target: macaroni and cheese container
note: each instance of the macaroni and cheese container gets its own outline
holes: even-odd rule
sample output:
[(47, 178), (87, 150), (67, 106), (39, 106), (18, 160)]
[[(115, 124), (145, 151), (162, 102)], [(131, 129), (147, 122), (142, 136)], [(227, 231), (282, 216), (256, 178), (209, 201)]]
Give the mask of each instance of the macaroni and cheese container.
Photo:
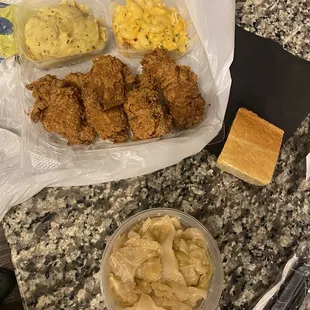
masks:
[[(167, 8), (175, 8), (184, 20), (186, 24), (189, 41), (185, 52), (173, 51), (169, 52), (169, 56), (174, 59), (177, 59), (187, 54), (191, 51), (198, 45), (200, 40), (197, 32), (193, 22), (191, 18), (184, 0), (163, 0), (163, 2)], [(116, 9), (118, 5), (126, 5), (126, 0), (111, 0), (110, 11), (110, 15), (112, 28), (114, 36), (115, 43), (120, 53), (126, 57), (133, 58), (137, 58), (141, 59), (147, 53), (151, 51), (150, 49), (136, 49), (132, 47), (126, 46), (118, 39), (114, 32), (113, 26)]]
[[(30, 17), (34, 15), (39, 9), (63, 3), (61, 0), (22, 0), (15, 8), (15, 21), (16, 31), (17, 47), (19, 55), (32, 63), (37, 68), (46, 70), (49, 69), (62, 67), (78, 63), (92, 59), (97, 55), (102, 53), (107, 43), (108, 37), (108, 32), (106, 35), (107, 40), (104, 45), (97, 49), (87, 52), (77, 54), (70, 56), (58, 58), (52, 58), (41, 60), (34, 59), (27, 49), (24, 30), (26, 24)], [(75, 3), (85, 5), (89, 10), (90, 14), (92, 14), (95, 19), (100, 19), (103, 23), (104, 27), (107, 29), (105, 22), (108, 18), (105, 11), (104, 6), (101, 1), (93, 0), (77, 0)]]
[(120, 236), (131, 229), (136, 224), (149, 218), (161, 217), (168, 215), (171, 217), (175, 217), (179, 219), (182, 226), (186, 228), (197, 228), (203, 234), (213, 267), (213, 274), (210, 280), (209, 287), (207, 293), (207, 299), (200, 302), (200, 304), (193, 310), (213, 310), (217, 309), (223, 288), (223, 271), (221, 255), (215, 240), (213, 238), (209, 231), (197, 220), (193, 217), (181, 211), (167, 208), (156, 208), (143, 211), (133, 216), (123, 223), (115, 232), (108, 243), (103, 254), (100, 273), (100, 285), (106, 308), (109, 310), (118, 310), (112, 298), (112, 295), (108, 286), (107, 277), (109, 273), (108, 259), (112, 253), (114, 245)]

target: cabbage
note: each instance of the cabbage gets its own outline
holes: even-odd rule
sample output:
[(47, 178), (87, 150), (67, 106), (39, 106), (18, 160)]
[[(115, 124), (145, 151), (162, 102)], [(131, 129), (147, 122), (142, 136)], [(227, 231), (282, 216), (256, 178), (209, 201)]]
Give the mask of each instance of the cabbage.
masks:
[(161, 258), (163, 267), (163, 272), (162, 281), (167, 283), (168, 282), (177, 282), (178, 284), (186, 286), (186, 283), (182, 275), (178, 269), (178, 262), (172, 247), (175, 234), (175, 229), (173, 225), (169, 216), (163, 218), (163, 221), (160, 223), (158, 223), (156, 228), (159, 230), (160, 224), (161, 224), (165, 227), (160, 231), (169, 231), (165, 238), (161, 234), (162, 240), (161, 244), (163, 251)]
[(182, 235), (185, 240), (189, 240), (193, 242), (193, 243), (205, 248), (206, 246), (206, 242), (204, 237), (202, 233), (199, 229), (195, 228), (187, 228), (182, 234)]
[(123, 247), (124, 247), (125, 243), (127, 240), (127, 236), (124, 234), (120, 236), (115, 240), (113, 247), (113, 252), (117, 251), (118, 250)]
[(171, 310), (192, 310), (192, 308), (187, 305), (183, 303), (177, 303), (173, 306), (172, 306)]
[(188, 288), (186, 285), (177, 283), (178, 282), (171, 282), (167, 284), (171, 287), (173, 293), (177, 300), (182, 302), (188, 299), (188, 295), (189, 293)]
[(138, 233), (142, 236), (143, 235), (147, 232), (152, 224), (152, 220), (149, 218), (143, 222), (142, 226), (139, 231)]
[(209, 269), (209, 265), (203, 265), (200, 259), (191, 257), (190, 260), (190, 264), (194, 266), (196, 272), (201, 275), (208, 273)]
[(192, 265), (186, 265), (188, 266), (180, 267), (180, 271), (184, 278), (187, 284), (187, 286), (196, 286), (199, 280), (199, 276), (196, 271), (194, 266)]
[(171, 220), (176, 230), (180, 230), (184, 229), (182, 227), (179, 219), (175, 217), (172, 217)]
[(209, 269), (209, 266), (210, 262), (207, 256), (206, 251), (206, 250), (194, 244), (191, 244), (190, 247), (190, 262), (195, 268), (196, 272), (200, 274), (201, 275), (208, 273)]
[(128, 233), (128, 237), (129, 241), (131, 239), (140, 239), (141, 237), (139, 234), (133, 231), (131, 231)]
[(178, 239), (182, 238), (183, 231), (181, 228), (180, 230), (176, 230), (175, 237), (176, 238), (180, 238)]
[(211, 263), (209, 266), (209, 269), (207, 273), (201, 276), (198, 283), (197, 288), (201, 289), (206, 290), (208, 289), (210, 280), (213, 274), (213, 267)]
[(175, 254), (178, 261), (179, 266), (181, 267), (186, 266), (190, 264), (190, 258), (186, 255), (180, 252), (176, 251)]
[(136, 305), (130, 308), (126, 308), (122, 310), (166, 310), (166, 309), (159, 307), (156, 304), (152, 299), (151, 297), (145, 294), (144, 294), (142, 295), (141, 295), (140, 299)]
[(133, 291), (131, 291), (135, 294), (141, 295), (142, 294), (150, 294), (152, 292), (152, 288), (150, 283), (143, 280), (138, 280), (137, 278), (136, 283), (136, 285)]
[(149, 229), (150, 231), (153, 235), (158, 241), (160, 243), (162, 243), (172, 232), (174, 238), (175, 229), (172, 223), (171, 218), (167, 215), (161, 218), (156, 218), (152, 220), (152, 224)]
[(112, 253), (108, 260), (109, 265), (112, 272), (124, 282), (134, 282), (134, 276), (137, 269), (143, 263), (150, 258), (158, 256), (157, 252), (153, 250), (149, 250), (141, 248), (124, 247), (116, 252)]
[(154, 296), (153, 299), (157, 305), (157, 306), (161, 307), (165, 309), (174, 310), (192, 310), (192, 308), (185, 304), (177, 301), (173, 301), (160, 297), (158, 297)]
[(135, 283), (125, 283), (117, 279), (113, 274), (109, 274), (108, 278), (108, 282), (113, 294), (114, 295), (116, 300), (119, 304), (127, 306), (131, 306), (135, 304), (139, 299), (138, 295), (132, 293), (136, 285)]
[(209, 261), (207, 257), (206, 251), (205, 249), (198, 246), (194, 244), (191, 244), (189, 248), (190, 253), (188, 254), (192, 257), (199, 259), (202, 263), (203, 264), (209, 264)]
[(142, 234), (142, 239), (145, 239), (151, 241), (156, 241), (154, 237), (150, 231), (147, 231), (143, 236)]
[(174, 296), (172, 288), (169, 286), (160, 282), (155, 282), (151, 284), (153, 291), (156, 297), (162, 297), (168, 299), (168, 300), (177, 301), (176, 297)]
[(162, 297), (159, 297), (155, 295), (151, 297), (152, 298), (158, 306), (167, 309), (173, 309), (171, 308), (179, 303), (179, 302)]
[(139, 232), (142, 226), (142, 222), (139, 222), (135, 224), (131, 229), (131, 231), (133, 231), (137, 233)]
[(207, 292), (204, 290), (199, 289), (194, 287), (190, 287), (188, 288), (189, 294), (189, 296), (185, 303), (189, 305), (190, 307), (195, 308), (198, 303), (201, 299), (206, 299), (207, 297)]
[(146, 239), (142, 239), (134, 238), (133, 239), (129, 239), (125, 244), (125, 246), (136, 248), (142, 248), (145, 250), (151, 250), (155, 251), (159, 254), (161, 254), (162, 250), (162, 248), (160, 244), (158, 242), (154, 241), (150, 241)]
[(161, 260), (158, 258), (151, 258), (143, 263), (142, 265), (137, 268), (135, 275), (136, 278), (147, 281), (148, 282), (155, 282), (160, 280), (162, 276), (162, 267)]
[(184, 239), (180, 239), (180, 241), (178, 247), (178, 251), (187, 255), (191, 254), (190, 253), (190, 248), (187, 243), (186, 243)]

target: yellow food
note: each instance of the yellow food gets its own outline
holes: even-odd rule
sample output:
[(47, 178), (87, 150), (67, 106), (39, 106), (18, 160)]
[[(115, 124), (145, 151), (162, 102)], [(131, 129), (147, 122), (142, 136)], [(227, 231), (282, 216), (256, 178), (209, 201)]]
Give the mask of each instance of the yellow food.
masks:
[(80, 54), (103, 48), (107, 40), (107, 32), (101, 20), (96, 20), (91, 14), (86, 6), (76, 4), (75, 1), (66, 1), (58, 5), (40, 9), (29, 19), (25, 26), (25, 39), (27, 48), (31, 57), (35, 60), (42, 60), (52, 58), (58, 58)]
[(135, 225), (130, 231), (120, 237), (113, 251), (108, 260), (109, 267), (108, 284), (118, 309), (127, 310), (193, 310), (202, 300), (206, 299), (208, 286), (213, 273), (213, 268), (204, 237), (197, 228), (184, 228), (178, 219), (167, 216), (148, 219)]
[(163, 48), (169, 51), (176, 51), (181, 53), (185, 52), (189, 41), (186, 22), (175, 8), (167, 8), (165, 4), (160, 0), (126, 0), (126, 5), (117, 5), (113, 21), (113, 28), (116, 39), (119, 42), (124, 46), (138, 50), (153, 50), (157, 48)]
[(217, 166), (224, 171), (229, 173), (239, 178), (244, 181), (254, 185), (265, 186), (271, 182), (278, 159), (281, 147), (284, 131), (263, 119), (256, 114), (244, 108), (240, 108), (233, 123), (232, 127), (227, 140), (217, 162)]
[[(7, 33), (3, 34), (4, 33), (0, 31), (0, 58), (6, 58), (11, 56), (15, 54), (16, 50), (14, 40), (14, 36), (13, 31), (8, 34)], [(13, 7), (11, 6), (7, 6), (3, 8), (0, 8), (0, 17), (8, 20), (9, 22), (13, 23)]]

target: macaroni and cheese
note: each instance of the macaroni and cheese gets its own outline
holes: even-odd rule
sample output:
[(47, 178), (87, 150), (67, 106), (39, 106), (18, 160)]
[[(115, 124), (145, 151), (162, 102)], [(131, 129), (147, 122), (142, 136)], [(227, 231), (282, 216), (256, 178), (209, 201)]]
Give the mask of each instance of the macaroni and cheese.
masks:
[(157, 48), (163, 48), (169, 51), (176, 51), (181, 53), (185, 52), (189, 41), (186, 22), (175, 8), (167, 8), (162, 0), (126, 0), (126, 5), (117, 5), (113, 21), (113, 29), (117, 41), (125, 47), (132, 48), (138, 50), (153, 50)]

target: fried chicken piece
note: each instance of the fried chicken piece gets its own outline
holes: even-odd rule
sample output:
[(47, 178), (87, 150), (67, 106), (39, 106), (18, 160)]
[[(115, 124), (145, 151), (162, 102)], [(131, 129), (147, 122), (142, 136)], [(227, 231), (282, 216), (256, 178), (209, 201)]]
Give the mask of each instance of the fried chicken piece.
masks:
[(94, 60), (92, 69), (89, 74), (89, 78), (94, 87), (97, 91), (97, 95), (100, 99), (100, 103), (104, 111), (124, 104), (129, 85), (134, 82), (134, 78), (129, 67), (118, 59), (114, 57), (110, 56), (99, 56)]
[(137, 84), (134, 90), (130, 91), (126, 102), (124, 106), (126, 113), (128, 117), (130, 126), (133, 133), (133, 140), (141, 140), (155, 138), (163, 136), (171, 132), (172, 126), (172, 118), (165, 110), (164, 106), (159, 102), (158, 93), (156, 90), (155, 82), (147, 75), (144, 74), (137, 77)]
[(72, 86), (76, 88), (82, 97), (82, 89), (83, 85), (89, 81), (89, 77), (88, 74), (78, 72), (76, 73), (71, 73), (65, 77), (65, 81), (68, 86)]
[(94, 127), (100, 138), (109, 140), (113, 142), (119, 143), (124, 142), (128, 140), (128, 122), (124, 110), (123, 106), (117, 106), (110, 109), (104, 111), (102, 107), (102, 97), (100, 96), (92, 83), (86, 83), (83, 87), (83, 97), (87, 119), (90, 124)]
[(198, 78), (196, 74), (191, 71), (190, 67), (184, 66), (178, 66), (173, 60), (169, 58), (167, 51), (160, 49), (156, 49), (151, 53), (146, 55), (142, 61), (143, 68), (143, 72), (152, 76), (157, 80), (158, 84), (162, 91), (163, 96), (168, 106), (173, 119), (174, 126), (180, 129), (184, 129), (191, 128), (199, 124), (203, 120), (206, 103), (202, 97), (198, 85)]
[(122, 106), (117, 106), (108, 110), (104, 110), (103, 107), (102, 96), (100, 96), (100, 92), (91, 78), (89, 74), (75, 73), (70, 73), (65, 79), (68, 84), (77, 87), (80, 93), (81, 99), (85, 108), (88, 121), (94, 126), (99, 136), (103, 139), (108, 139), (114, 142), (123, 142), (128, 140), (127, 128), (128, 128), (127, 120)]
[(37, 81), (27, 85), (27, 89), (32, 90), (32, 94), (35, 99), (35, 103), (32, 111), (30, 115), (31, 119), (36, 123), (41, 121), (46, 131), (59, 134), (68, 140), (68, 144), (91, 144), (95, 137), (95, 133), (93, 128), (89, 126), (85, 118), (84, 108), (80, 103), (78, 97), (78, 92), (76, 88), (67, 86), (65, 81), (59, 80), (54, 76), (47, 75)]

